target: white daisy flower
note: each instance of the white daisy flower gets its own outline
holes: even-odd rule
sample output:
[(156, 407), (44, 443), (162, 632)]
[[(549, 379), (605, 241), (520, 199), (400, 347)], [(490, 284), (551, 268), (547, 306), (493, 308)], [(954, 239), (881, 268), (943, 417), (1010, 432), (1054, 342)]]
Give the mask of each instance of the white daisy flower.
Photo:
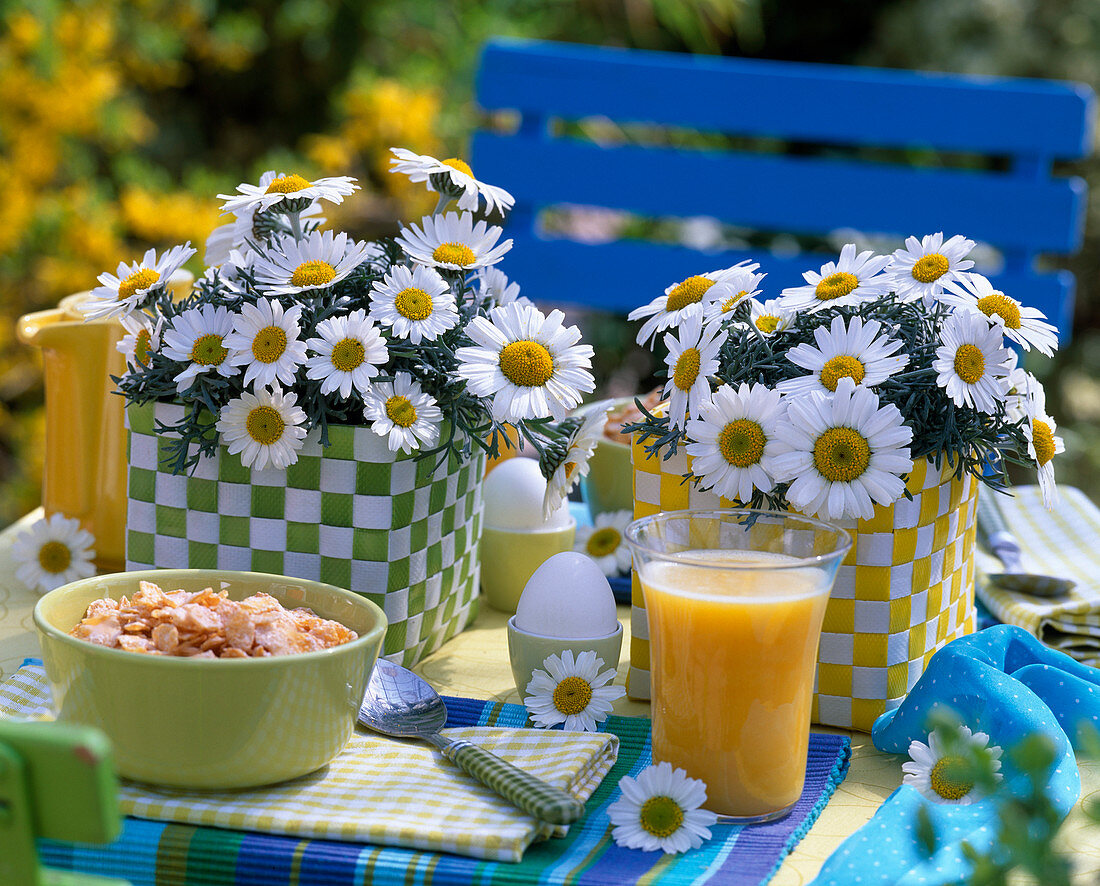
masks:
[(710, 397), (711, 390), (709, 378), (719, 370), (718, 353), (726, 338), (720, 324), (702, 325), (701, 309), (697, 308), (685, 314), (677, 337), (667, 332), (663, 338), (669, 353), (666, 359), (669, 377), (663, 393), (669, 400), (668, 414), (672, 428), (683, 428), (688, 417), (697, 417), (701, 404)]
[[(946, 753), (945, 743), (936, 731), (928, 736), (928, 744), (915, 740), (910, 743), (909, 750), (910, 761), (903, 764), (903, 783), (914, 787), (924, 796), (938, 803), (953, 805), (969, 805), (981, 800), (984, 795), (967, 774), (967, 761), (962, 755)], [(989, 736), (983, 732), (972, 733), (968, 727), (960, 725), (960, 739), (972, 748), (989, 756), (996, 781), (1002, 780), (1003, 776), (1000, 771), (1002, 748), (989, 744)]]
[(956, 312), (946, 319), (940, 331), (941, 346), (937, 348), (932, 367), (938, 374), (937, 382), (958, 406), (966, 406), (988, 414), (994, 413), (1007, 394), (1007, 376), (1010, 370), (1011, 352), (1003, 346), (1003, 337), (1000, 326), (991, 325), (981, 313)]
[(733, 300), (730, 309), (749, 297), (746, 287), (737, 284), (743, 281), (743, 274), (753, 274), (760, 266), (756, 263), (750, 263), (746, 261), (732, 267), (699, 275), (695, 275), (668, 287), (663, 295), (658, 297), (648, 304), (635, 309), (628, 314), (629, 321), (648, 318), (643, 324), (637, 336), (637, 343), (641, 345), (654, 342), (659, 332), (679, 324), (688, 313), (697, 305), (702, 309), (714, 301), (724, 305)]
[(754, 299), (750, 303), (750, 320), (759, 331), (765, 335), (770, 335), (787, 330), (796, 317), (797, 312), (783, 306), (778, 299), (769, 299), (761, 303)]
[(371, 244), (349, 240), (345, 232), (335, 235), (330, 231), (315, 231), (300, 241), (290, 237), (282, 237), (272, 248), (259, 254), (254, 261), (255, 278), (260, 289), (271, 294), (295, 294), (309, 290), (331, 286), (345, 278), (370, 257), (374, 250)]
[(582, 652), (574, 658), (572, 650), (566, 649), (559, 655), (550, 655), (543, 662), (543, 669), (535, 669), (527, 686), (524, 701), (535, 727), (546, 728), (562, 723), (565, 731), (596, 731), (598, 723), (603, 722), (612, 711), (612, 702), (625, 695), (625, 688), (611, 684), (616, 675), (615, 669), (600, 670), (605, 663), (592, 649)]
[(840, 315), (833, 317), (829, 328), (820, 325), (813, 331), (817, 346), (803, 343), (788, 350), (786, 356), (789, 361), (811, 372), (811, 375), (780, 381), (775, 387), (783, 393), (797, 395), (810, 390), (832, 393), (841, 378), (851, 378), (856, 385), (873, 387), (902, 369), (908, 362), (907, 355), (893, 356), (903, 345), (902, 341), (889, 339), (886, 334), (881, 334), (882, 324), (875, 320), (864, 321), (858, 316), (852, 317), (846, 326), (844, 318)]
[(315, 201), (324, 199), (337, 204), (342, 203), (344, 197), (359, 189), (354, 178), (343, 176), (323, 178), (311, 181), (295, 173), (288, 174), (265, 172), (258, 185), (243, 183), (237, 186), (238, 193), (233, 195), (219, 194), (218, 198), (226, 201), (221, 207), (224, 212), (236, 213), (246, 209), (267, 210), (278, 205), (279, 209), (286, 209), (291, 212), (299, 211)]
[(564, 455), (553, 471), (547, 483), (543, 506), (545, 520), (550, 520), (552, 514), (562, 506), (576, 482), (589, 471), (589, 461), (598, 444), (603, 438), (603, 432), (607, 421), (608, 409), (597, 409), (588, 411), (573, 433)]
[(16, 565), (15, 576), (29, 589), (44, 593), (76, 580), (93, 576), (95, 572), (93, 561), (95, 540), (91, 533), (81, 528), (79, 520), (55, 513), (34, 523), (28, 529), (17, 536), (12, 545), (12, 558)]
[(477, 346), (457, 348), (456, 354), (459, 364), (455, 374), (465, 379), (474, 396), (492, 397), (492, 414), (497, 421), (508, 422), (551, 416), (560, 421), (581, 402), (581, 394), (594, 391), (595, 383), (590, 370), (593, 348), (585, 344), (578, 344), (582, 334), (576, 326), (563, 327), (564, 313), (557, 309), (544, 316), (537, 308), (513, 303), (491, 309), (488, 317), (475, 317), (465, 330)]
[(226, 307), (205, 304), (200, 307), (188, 309), (175, 317), (164, 331), (162, 352), (164, 356), (177, 362), (188, 364), (174, 379), (179, 393), (184, 393), (197, 375), (215, 370), (222, 377), (232, 377), (240, 371), (228, 361), (229, 351), (223, 341), (233, 330), (233, 316)]
[(818, 272), (808, 271), (802, 274), (808, 285), (789, 288), (782, 291), (779, 300), (783, 307), (794, 310), (806, 309), (813, 311), (826, 308), (857, 304), (874, 299), (890, 291), (890, 282), (881, 272), (890, 261), (890, 256), (875, 256), (872, 249), (856, 254), (856, 245), (847, 243), (842, 249), (838, 261), (825, 263)]
[(423, 391), (419, 383), (407, 372), (396, 372), (393, 384), (382, 382), (373, 383), (364, 396), (364, 414), (367, 420), (372, 422), (371, 428), (378, 435), (386, 438), (390, 451), (410, 452), (419, 449), (421, 444), (434, 445), (439, 436), (442, 413), (433, 397)]
[(905, 247), (894, 252), (885, 270), (894, 292), (903, 301), (923, 300), (928, 306), (942, 294), (945, 284), (960, 279), (963, 273), (975, 265), (967, 257), (975, 246), (975, 242), (960, 235), (953, 236), (945, 241), (942, 232), (924, 236), (919, 242), (915, 237), (907, 237)]
[(533, 302), (520, 295), (520, 284), (510, 280), (506, 275), (496, 267), (485, 267), (480, 270), (477, 275), (478, 292), (481, 299), (489, 302), (490, 306), (499, 306), (512, 303), (534, 306)]
[(243, 382), (245, 386), (266, 387), (278, 382), (287, 387), (293, 386), (298, 367), (306, 362), (306, 343), (299, 339), (302, 305), (295, 305), (286, 311), (278, 300), (261, 298), (255, 304), (243, 303), (240, 314), (234, 315), (232, 332), (224, 338), (224, 344), (230, 351), (229, 361), (232, 366), (246, 366)]
[(432, 268), (417, 264), (411, 269), (403, 265), (395, 265), (381, 282), (374, 283), (370, 293), (370, 317), (383, 325), (391, 327), (395, 336), (416, 345), (424, 341), (431, 341), (458, 324), (459, 320), (454, 296), (447, 282)]
[(978, 273), (962, 274), (958, 283), (953, 282), (946, 284), (947, 293), (943, 296), (943, 301), (969, 311), (979, 312), (1001, 329), (1004, 335), (1027, 350), (1033, 347), (1046, 356), (1052, 356), (1058, 345), (1057, 328), (1046, 321), (1045, 315), (1037, 309), (1023, 306), (1019, 301), (994, 288), (988, 279)]
[[(262, 243), (272, 236), (293, 233), (278, 212), (258, 212), (259, 204), (252, 203), (230, 214), (233, 219), (214, 229), (205, 242), (204, 261), (208, 267), (221, 266), (230, 260), (231, 253), (235, 251), (245, 255), (253, 254), (252, 245)], [(321, 226), (326, 220), (321, 214), (321, 204), (314, 202), (299, 213), (300, 225), (308, 221)], [(268, 171), (261, 178), (261, 187), (266, 187), (276, 176), (275, 171)]]
[(722, 281), (729, 286), (729, 291), (720, 298), (714, 298), (703, 303), (703, 316), (706, 323), (728, 319), (736, 307), (760, 294), (760, 284), (767, 275), (763, 273), (755, 273), (747, 268), (734, 266)]
[(624, 540), (626, 526), (632, 521), (632, 513), (628, 509), (601, 513), (595, 517), (594, 524), (577, 527), (574, 546), (575, 551), (585, 554), (594, 560), (606, 577), (612, 577), (629, 573), (631, 566), (631, 552)]
[(406, 149), (391, 147), (391, 151), (394, 155), (390, 162), (392, 172), (406, 174), (412, 182), (426, 182), (428, 189), (452, 198), (458, 198), (458, 208), (476, 212), (480, 195), (485, 201), (487, 212), (497, 211), (503, 214), (514, 205), (514, 197), (502, 188), (484, 183), (476, 179), (470, 167), (465, 161), (455, 158), (440, 160), (428, 155), (419, 155)]
[(781, 450), (776, 429), (785, 408), (779, 391), (769, 389), (763, 384), (750, 385), (742, 383), (736, 391), (730, 385), (723, 385), (700, 406), (698, 417), (688, 421), (686, 428), (690, 441), (686, 448), (691, 460), (691, 472), (700, 479), (701, 489), (713, 489), (719, 496), (744, 503), (751, 501), (754, 489), (767, 493), (774, 488), (774, 460)]
[(913, 435), (895, 404), (881, 406), (877, 395), (868, 388), (855, 386), (851, 379), (842, 379), (833, 395), (811, 392), (800, 397), (788, 399), (786, 413), (776, 430), (781, 448), (773, 463), (776, 481), (791, 481), (786, 497), (793, 507), (808, 515), (824, 519), (871, 518), (874, 513), (873, 503), (889, 506), (903, 494), (905, 485), (901, 478), (913, 468), (909, 446)]
[(267, 467), (282, 470), (296, 462), (306, 433), (306, 413), (296, 405), (297, 397), (293, 392), (285, 393), (276, 385), (270, 390), (260, 387), (254, 394), (246, 391), (239, 397), (229, 401), (222, 409), (216, 427), (230, 454), (240, 454), (242, 466), (259, 470)]
[(317, 337), (307, 340), (307, 348), (315, 354), (306, 361), (308, 379), (322, 380), (321, 392), (326, 395), (338, 389), (342, 398), (348, 398), (353, 388), (362, 396), (370, 389), (371, 381), (390, 358), (386, 343), (378, 329), (368, 318), (365, 310), (357, 309), (344, 316), (331, 317), (320, 322), (316, 327)]
[(1064, 439), (1056, 434), (1057, 426), (1054, 419), (1045, 412), (1045, 393), (1040, 385), (1036, 382), (1036, 387), (1030, 391), (1024, 402), (1026, 418), (1023, 429), (1028, 446), (1028, 455), (1036, 464), (1038, 481), (1046, 509), (1051, 510), (1058, 501), (1054, 472), (1053, 457), (1065, 451)]
[(703, 841), (711, 838), (710, 827), (717, 822), (717, 814), (700, 808), (706, 800), (706, 785), (700, 780), (688, 777), (684, 769), (674, 768), (666, 761), (648, 767), (635, 778), (624, 776), (618, 786), (623, 796), (608, 806), (607, 815), (613, 827), (612, 836), (617, 844), (626, 848), (675, 854), (700, 847)]
[(457, 213), (451, 212), (440, 216), (424, 216), (421, 221), (422, 230), (413, 223), (401, 229), (396, 241), (410, 257), (419, 263), (453, 271), (470, 271), (495, 264), (511, 249), (513, 240), (509, 239), (497, 244), (503, 228), (488, 225), (485, 221), (474, 221), (474, 216), (468, 212)]
[(147, 305), (152, 295), (165, 287), (171, 275), (197, 252), (188, 244), (175, 246), (158, 259), (154, 248), (147, 250), (141, 260), (128, 265), (124, 262), (119, 263), (115, 274), (103, 273), (97, 278), (101, 285), (92, 290), (88, 299), (81, 304), (80, 309), (87, 320), (129, 314)]
[(152, 354), (158, 350), (165, 322), (164, 316), (158, 316), (154, 326), (151, 316), (139, 311), (132, 314), (122, 316), (120, 320), (127, 334), (116, 344), (116, 349), (123, 354), (129, 367), (148, 367)]

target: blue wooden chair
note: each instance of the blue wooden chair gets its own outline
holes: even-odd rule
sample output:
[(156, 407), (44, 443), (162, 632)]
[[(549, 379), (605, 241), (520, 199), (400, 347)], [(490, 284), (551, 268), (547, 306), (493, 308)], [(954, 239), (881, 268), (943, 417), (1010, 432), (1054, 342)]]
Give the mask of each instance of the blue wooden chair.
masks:
[[(836, 257), (805, 252), (779, 255), (756, 249), (707, 254), (685, 247), (626, 240), (594, 245), (540, 234), (540, 214), (548, 208), (571, 204), (611, 208), (650, 217), (710, 216), (750, 230), (818, 237), (843, 228), (898, 237), (936, 232), (964, 234), (1001, 252), (1004, 266), (986, 273), (1000, 289), (1043, 311), (1067, 340), (1072, 322), (1074, 280), (1071, 272), (1038, 270), (1040, 254), (1072, 254), (1081, 244), (1087, 188), (1080, 178), (1053, 175), (1053, 161), (1080, 158), (1090, 149), (1095, 94), (1085, 85), (1037, 80), (991, 78), (688, 55), (531, 41), (493, 40), (484, 48), (476, 86), (477, 102), (488, 111), (518, 111), (519, 123), (513, 133), (486, 128), (475, 134), (471, 154), (476, 175), (510, 190), (518, 200), (506, 229), (517, 245), (503, 266), (531, 298), (585, 304), (621, 313), (646, 302), (675, 281), (752, 257), (768, 272), (767, 293), (802, 283), (801, 272)], [(577, 136), (568, 124), (600, 116), (620, 124), (642, 123), (740, 137), (737, 149), (710, 150), (627, 143), (606, 147)], [(875, 159), (853, 153), (852, 148), (878, 148)]]

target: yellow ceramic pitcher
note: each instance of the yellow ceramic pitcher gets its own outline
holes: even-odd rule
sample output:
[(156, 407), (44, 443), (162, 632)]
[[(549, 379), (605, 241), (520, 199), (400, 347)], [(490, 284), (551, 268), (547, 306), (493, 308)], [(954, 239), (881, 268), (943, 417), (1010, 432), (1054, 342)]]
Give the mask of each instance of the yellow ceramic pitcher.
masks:
[[(41, 503), (48, 515), (57, 512), (80, 519), (82, 526), (95, 536), (96, 565), (103, 571), (123, 571), (125, 562), (126, 490), (127, 458), (122, 399), (110, 377), (119, 376), (125, 371), (125, 359), (116, 346), (126, 331), (116, 318), (85, 321), (78, 307), (91, 294), (86, 292), (65, 297), (56, 308), (29, 314), (19, 319), (16, 332), (21, 342), (41, 349), (45, 384), (46, 442)], [(174, 275), (169, 285), (177, 296), (189, 290), (193, 277), (188, 273)]]

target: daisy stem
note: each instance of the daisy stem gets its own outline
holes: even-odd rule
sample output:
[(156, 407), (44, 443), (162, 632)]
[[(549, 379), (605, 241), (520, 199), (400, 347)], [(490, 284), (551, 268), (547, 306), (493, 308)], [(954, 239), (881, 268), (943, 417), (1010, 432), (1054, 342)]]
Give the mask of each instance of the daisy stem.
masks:
[(296, 241), (300, 241), (302, 238), (302, 231), (300, 221), (300, 212), (286, 213), (290, 222), (292, 233)]
[(437, 215), (441, 213), (451, 201), (451, 197), (445, 194), (441, 194), (432, 215)]

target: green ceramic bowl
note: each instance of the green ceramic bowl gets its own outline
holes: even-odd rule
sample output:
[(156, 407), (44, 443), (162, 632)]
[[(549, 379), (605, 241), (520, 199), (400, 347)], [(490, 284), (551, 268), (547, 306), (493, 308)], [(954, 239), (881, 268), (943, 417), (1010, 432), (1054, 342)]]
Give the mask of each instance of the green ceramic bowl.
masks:
[[(356, 594), (322, 583), (273, 575), (219, 570), (151, 570), (108, 575), (71, 582), (40, 598), (33, 613), (58, 720), (99, 727), (111, 740), (119, 773), (126, 778), (172, 787), (223, 789), (254, 787), (298, 777), (324, 766), (342, 750), (354, 731), (357, 713), (385, 633), (386, 618), (377, 605)], [(153, 656), (102, 647), (67, 635), (94, 599), (134, 594), (141, 580), (153, 581), (166, 590), (226, 589), (234, 600), (264, 591), (288, 608), (304, 606), (357, 632), (359, 638), (349, 643), (318, 652), (254, 659), (195, 659)]]
[[(633, 511), (633, 474), (630, 445), (606, 438), (599, 441), (589, 461), (589, 472), (579, 480), (581, 494), (593, 518), (602, 513), (621, 510)], [(577, 408), (576, 413), (582, 415), (593, 409), (617, 408), (633, 402), (633, 398), (619, 398), (612, 400), (605, 400)]]

